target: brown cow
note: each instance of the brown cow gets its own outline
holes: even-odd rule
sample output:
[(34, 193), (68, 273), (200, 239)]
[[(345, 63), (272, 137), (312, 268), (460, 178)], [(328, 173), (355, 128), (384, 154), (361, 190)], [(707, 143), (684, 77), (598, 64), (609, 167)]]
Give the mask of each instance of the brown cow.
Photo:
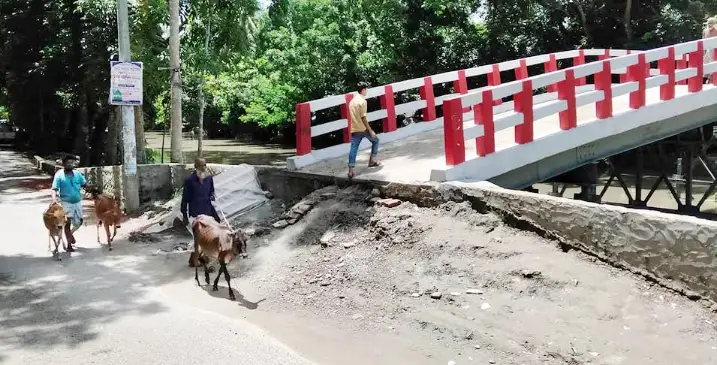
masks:
[[(97, 242), (101, 244), (100, 237), (100, 226), (103, 225), (105, 229), (109, 251), (112, 251), (112, 243), (117, 233), (117, 229), (121, 227), (121, 222), (123, 215), (118, 199), (105, 194), (99, 194), (96, 190), (90, 192), (94, 201), (97, 229)], [(112, 236), (110, 236), (110, 226), (114, 227)]]
[[(235, 257), (239, 255), (245, 250), (247, 237), (241, 230), (233, 231), (225, 224), (217, 223), (213, 217), (203, 215), (199, 215), (193, 223), (194, 245), (195, 249), (193, 257), (203, 265), (206, 285), (209, 285), (209, 273), (207, 269), (207, 258), (210, 257), (216, 258), (220, 266), (213, 287), (213, 291), (218, 291), (218, 280), (223, 272), (229, 288), (229, 298), (235, 301), (235, 296), (231, 287), (230, 281), (230, 277), (227, 266)], [(198, 276), (198, 263), (195, 261), (195, 279), (197, 284), (201, 286)]]
[[(67, 247), (63, 238), (64, 225), (65, 227), (67, 220), (66, 213), (62, 205), (53, 201), (43, 215), (43, 222), (48, 231), (48, 251), (52, 252), (54, 257), (59, 261), (61, 259), (59, 255), (59, 245), (62, 243), (63, 250), (67, 251)], [(51, 240), (55, 246), (54, 252), (51, 248)]]

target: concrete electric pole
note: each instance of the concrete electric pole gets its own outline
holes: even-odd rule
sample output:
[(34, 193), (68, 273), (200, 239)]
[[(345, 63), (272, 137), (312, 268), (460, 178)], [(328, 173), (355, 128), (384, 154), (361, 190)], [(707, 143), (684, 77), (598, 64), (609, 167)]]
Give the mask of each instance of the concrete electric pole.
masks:
[[(131, 212), (139, 208), (139, 184), (137, 172), (136, 153), (136, 140), (135, 129), (134, 106), (121, 105), (123, 145), (123, 189), (125, 201), (125, 207), (126, 211)], [(119, 48), (119, 62), (131, 62), (128, 8), (127, 0), (117, 0), (117, 13)]]
[(170, 40), (169, 44), (170, 56), (170, 66), (172, 70), (171, 83), (171, 162), (178, 163), (183, 163), (182, 146), (182, 93), (181, 74), (180, 51), (180, 43), (179, 30), (180, 26), (179, 5), (179, 0), (169, 0), (170, 30)]

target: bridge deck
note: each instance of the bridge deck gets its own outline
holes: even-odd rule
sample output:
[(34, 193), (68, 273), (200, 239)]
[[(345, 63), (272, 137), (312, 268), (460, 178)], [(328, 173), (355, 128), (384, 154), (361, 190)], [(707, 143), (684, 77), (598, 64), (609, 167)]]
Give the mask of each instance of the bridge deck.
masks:
[[(443, 128), (412, 136), (403, 140), (380, 146), (379, 159), (384, 165), (378, 168), (366, 168), (369, 155), (367, 150), (361, 151), (357, 159), (356, 178), (408, 183), (429, 181), (431, 170), (445, 166)], [(346, 156), (313, 164), (302, 169), (304, 171), (335, 176), (346, 176), (348, 148)], [(534, 140), (560, 131), (558, 113), (534, 122)], [(515, 145), (514, 140), (514, 128), (508, 128), (496, 132), (496, 152)], [(595, 110), (595, 103), (577, 108), (578, 125), (594, 122), (600, 122), (609, 123), (609, 120), (601, 121), (596, 119)], [(629, 110), (629, 94), (613, 98), (614, 115)], [(646, 106), (660, 102), (659, 88), (651, 88), (646, 90)], [(466, 161), (476, 157), (476, 146), (474, 140), (466, 140)], [(676, 96), (687, 94), (687, 86), (676, 86)], [(497, 113), (496, 118), (501, 115)]]

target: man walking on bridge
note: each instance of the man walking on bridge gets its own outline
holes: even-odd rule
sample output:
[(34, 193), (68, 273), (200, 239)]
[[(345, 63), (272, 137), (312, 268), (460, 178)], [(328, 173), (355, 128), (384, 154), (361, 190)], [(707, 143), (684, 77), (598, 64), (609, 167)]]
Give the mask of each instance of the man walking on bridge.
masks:
[(367, 93), (368, 85), (362, 82), (358, 84), (358, 94), (353, 97), (349, 104), (351, 141), (350, 146), (348, 166), (349, 167), (348, 178), (351, 179), (354, 177), (354, 170), (359, 147), (364, 137), (367, 138), (372, 144), (368, 167), (377, 167), (381, 165), (376, 159), (378, 151), (379, 140), (369, 124), (367, 117), (367, 101), (364, 99)]
[(58, 195), (61, 203), (69, 219), (65, 227), (65, 234), (67, 241), (67, 251), (70, 252), (74, 251), (73, 246), (76, 242), (73, 234), (83, 225), (82, 194), (81, 189), (85, 187), (87, 182), (84, 176), (80, 173), (74, 170), (74, 165), (77, 158), (70, 156), (65, 156), (62, 160), (63, 170), (57, 171), (52, 182), (52, 201), (57, 202)]

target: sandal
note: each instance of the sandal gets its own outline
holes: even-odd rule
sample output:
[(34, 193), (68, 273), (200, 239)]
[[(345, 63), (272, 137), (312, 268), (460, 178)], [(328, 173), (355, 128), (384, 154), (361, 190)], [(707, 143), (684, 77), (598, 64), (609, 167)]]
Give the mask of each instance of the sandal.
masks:
[(376, 161), (371, 161), (373, 162), (369, 162), (368, 167), (380, 167), (381, 165), (381, 163)]
[(354, 179), (355, 173), (348, 173), (347, 177), (349, 181), (352, 181), (353, 177)]

